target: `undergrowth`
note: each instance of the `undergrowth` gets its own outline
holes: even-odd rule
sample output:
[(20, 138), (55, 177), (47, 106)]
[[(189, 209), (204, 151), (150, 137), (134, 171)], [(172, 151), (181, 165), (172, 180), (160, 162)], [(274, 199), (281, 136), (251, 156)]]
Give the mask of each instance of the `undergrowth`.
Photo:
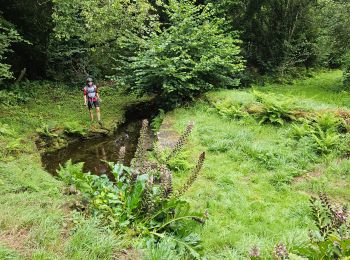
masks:
[(309, 241), (303, 245), (299, 246), (294, 249), (294, 252), (308, 259), (347, 259), (350, 255), (350, 224), (349, 219), (350, 213), (347, 206), (343, 206), (333, 203), (329, 200), (328, 196), (324, 194), (320, 194), (317, 199), (315, 196), (310, 199), (311, 203), (312, 217), (317, 230), (309, 231)]
[(260, 125), (267, 123), (278, 126), (282, 126), (287, 123), (292, 123), (291, 137), (299, 140), (304, 139), (308, 139), (307, 141), (311, 142), (316, 152), (323, 154), (331, 153), (331, 151), (338, 150), (345, 153), (348, 149), (343, 144), (343, 140), (349, 138), (347, 134), (349, 127), (347, 119), (350, 112), (347, 110), (332, 110), (318, 111), (303, 108), (299, 102), (289, 97), (279, 94), (265, 93), (253, 90), (251, 94), (245, 94), (250, 95), (250, 99), (246, 99), (246, 102), (238, 102), (234, 99), (227, 98), (216, 100), (211, 102), (220, 115), (226, 118), (243, 120), (248, 121), (250, 117), (257, 119)]
[(73, 185), (82, 195), (82, 200), (87, 205), (82, 207), (88, 216), (99, 218), (103, 225), (120, 233), (128, 233), (153, 243), (149, 252), (159, 249), (159, 243), (163, 244), (167, 243), (171, 249), (169, 255), (175, 252), (179, 256), (190, 255), (194, 258), (200, 258), (200, 239), (198, 234), (194, 233), (189, 222), (205, 223), (206, 219), (205, 214), (192, 211), (189, 203), (181, 199), (182, 195), (190, 188), (196, 179), (204, 163), (205, 154), (201, 153), (195, 168), (181, 187), (174, 191), (172, 183), (172, 173), (167, 164), (182, 148), (192, 129), (193, 125), (189, 124), (173, 149), (165, 156), (155, 157), (156, 160), (148, 160), (145, 147), (145, 139), (149, 122), (144, 120), (140, 133), (140, 137), (134, 158), (130, 168), (122, 164), (126, 148), (121, 147), (118, 164), (109, 163), (115, 180), (111, 180), (105, 175), (98, 176), (82, 172), (83, 163), (73, 165), (70, 161), (59, 170), (59, 174), (66, 184)]

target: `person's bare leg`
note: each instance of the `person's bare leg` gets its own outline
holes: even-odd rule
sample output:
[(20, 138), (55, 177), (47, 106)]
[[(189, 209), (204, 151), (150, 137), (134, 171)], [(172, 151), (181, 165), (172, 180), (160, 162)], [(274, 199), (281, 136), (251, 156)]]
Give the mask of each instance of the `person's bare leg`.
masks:
[(90, 109), (89, 112), (90, 116), (90, 120), (93, 121), (94, 118), (92, 109)]
[(96, 107), (96, 113), (98, 122), (102, 121), (101, 120), (100, 115), (100, 108), (98, 107)]

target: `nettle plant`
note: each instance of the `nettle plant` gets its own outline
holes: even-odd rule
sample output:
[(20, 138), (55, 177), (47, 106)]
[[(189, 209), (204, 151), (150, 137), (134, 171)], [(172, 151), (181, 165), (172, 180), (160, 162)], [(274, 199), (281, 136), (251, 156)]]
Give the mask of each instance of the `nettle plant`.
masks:
[(120, 148), (118, 163), (109, 163), (115, 180), (111, 180), (105, 175), (98, 176), (82, 172), (83, 163), (73, 165), (70, 161), (59, 170), (59, 174), (64, 181), (81, 192), (82, 198), (86, 203), (85, 212), (89, 215), (99, 218), (103, 224), (119, 232), (127, 232), (137, 236), (150, 237), (156, 242), (165, 237), (170, 238), (176, 243), (177, 247), (188, 252), (195, 258), (199, 258), (199, 236), (193, 233), (191, 228), (193, 223), (199, 223), (204, 224), (208, 214), (199, 213), (191, 211), (189, 203), (180, 198), (188, 190), (197, 178), (205, 160), (205, 152), (201, 153), (196, 166), (185, 183), (177, 190), (173, 190), (172, 179), (172, 173), (167, 166), (167, 162), (177, 154), (183, 147), (194, 125), (190, 123), (173, 148), (165, 157), (164, 153), (152, 159), (148, 159), (145, 141), (148, 128), (148, 120), (143, 120), (135, 156), (130, 167), (125, 166), (123, 162), (125, 151), (125, 147)]

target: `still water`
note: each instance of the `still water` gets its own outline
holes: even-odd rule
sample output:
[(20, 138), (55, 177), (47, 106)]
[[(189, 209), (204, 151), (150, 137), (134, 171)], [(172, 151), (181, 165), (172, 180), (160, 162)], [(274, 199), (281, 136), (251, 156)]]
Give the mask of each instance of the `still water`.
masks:
[[(126, 150), (124, 163), (128, 166), (133, 157), (136, 149), (142, 121), (140, 120), (136, 120), (128, 123), (120, 127), (116, 133), (112, 136), (104, 137), (88, 140), (80, 140), (70, 144), (65, 148), (49, 153), (42, 154), (42, 164), (47, 171), (55, 175), (57, 174), (56, 170), (59, 169), (59, 165), (64, 163), (71, 158), (74, 163), (80, 162), (84, 162), (84, 170), (85, 172), (89, 171), (95, 174), (108, 174), (108, 165), (102, 161), (117, 162), (119, 151), (122, 146), (126, 146)], [(153, 138), (153, 133), (149, 130), (148, 137), (149, 148)]]
[[(74, 163), (80, 162), (84, 162), (84, 171), (87, 172), (89, 171), (97, 175), (108, 173), (109, 170), (107, 164), (101, 161), (117, 162), (119, 151), (122, 146), (126, 146), (126, 150), (124, 164), (129, 165), (135, 153), (143, 118), (152, 118), (157, 115), (159, 105), (154, 102), (145, 102), (132, 105), (126, 109), (125, 114), (126, 123), (119, 127), (117, 131), (113, 135), (89, 140), (80, 140), (70, 144), (65, 148), (49, 153), (42, 154), (42, 163), (45, 169), (54, 175), (56, 175), (60, 164), (62, 165), (71, 158)], [(154, 136), (151, 130), (149, 130), (146, 140), (147, 148), (151, 149)]]

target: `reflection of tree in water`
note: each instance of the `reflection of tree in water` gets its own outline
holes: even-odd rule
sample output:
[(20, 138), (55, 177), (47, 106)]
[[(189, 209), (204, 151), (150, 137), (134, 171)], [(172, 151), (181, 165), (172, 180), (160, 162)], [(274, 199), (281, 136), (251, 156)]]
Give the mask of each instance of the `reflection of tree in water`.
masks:
[[(117, 162), (118, 158), (118, 153), (121, 147), (125, 146), (125, 157), (124, 164), (129, 165), (131, 160), (134, 156), (141, 126), (141, 121), (133, 121), (120, 127), (119, 131), (113, 135), (97, 139), (83, 140), (71, 144), (67, 147), (55, 152), (44, 154), (41, 158), (46, 169), (53, 174), (56, 174), (56, 170), (59, 168), (59, 164), (64, 165), (67, 160), (72, 159), (73, 163), (84, 162), (84, 172), (90, 172), (98, 175), (105, 174), (112, 177), (112, 175), (108, 165), (103, 161), (113, 162)], [(149, 131), (147, 139), (147, 149), (151, 149), (152, 145), (153, 133)]]
[(106, 165), (107, 158), (104, 146), (97, 146), (95, 149), (96, 155), (97, 160), (98, 158), (99, 163), (94, 167), (95, 173), (100, 174), (107, 174), (109, 169), (108, 168), (107, 163)]

